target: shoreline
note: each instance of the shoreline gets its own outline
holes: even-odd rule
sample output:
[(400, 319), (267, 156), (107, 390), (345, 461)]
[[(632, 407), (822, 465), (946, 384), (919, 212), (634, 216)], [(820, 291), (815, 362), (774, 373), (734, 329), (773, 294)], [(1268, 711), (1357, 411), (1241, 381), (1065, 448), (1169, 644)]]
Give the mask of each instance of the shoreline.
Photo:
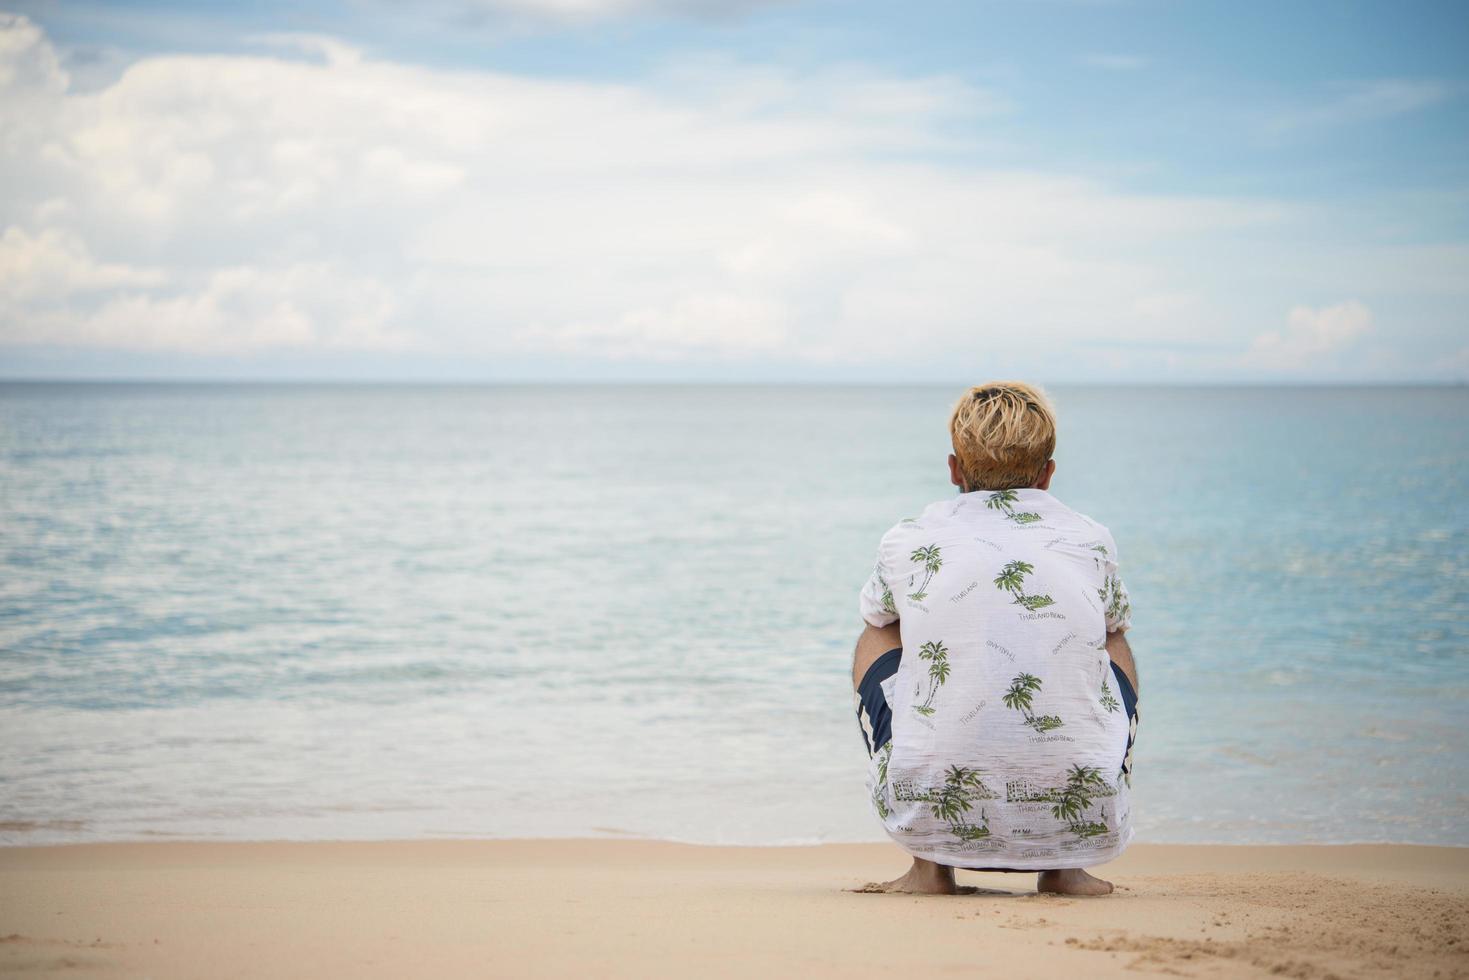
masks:
[[(701, 840), (600, 827), (559, 836), (487, 836), (470, 832), (395, 836), (292, 837), (201, 835), (169, 831), (140, 831), (134, 836), (47, 840), (6, 839), (8, 835), (41, 835), (50, 830), (80, 830), (85, 822), (69, 820), (0, 820), (0, 851), (17, 848), (38, 849), (168, 844), (213, 845), (282, 845), (337, 844), (386, 845), (450, 843), (499, 844), (610, 843), (625, 842), (707, 848), (758, 849), (898, 846), (884, 835), (860, 839), (802, 839), (754, 842)], [(1294, 841), (1162, 840), (1136, 832), (1127, 847), (1128, 852), (1138, 848), (1360, 848), (1364, 847), (1445, 849), (1469, 851), (1469, 843), (1407, 840), (1375, 840), (1369, 839)]]
[(1469, 977), (1469, 848), (1431, 845), (1132, 845), (1120, 859), (1094, 870), (1119, 888), (1100, 900), (1036, 895), (1033, 874), (958, 872), (978, 893), (958, 896), (866, 895), (849, 890), (902, 873), (905, 856), (891, 844), (707, 845), (631, 839), (566, 839), (265, 842), (162, 841), (0, 846), (0, 970), (141, 977), (491, 975), (526, 976), (869, 976), (911, 969), (1032, 975), (1070, 969), (1087, 976), (1129, 976), (1140, 970), (1198, 976)]

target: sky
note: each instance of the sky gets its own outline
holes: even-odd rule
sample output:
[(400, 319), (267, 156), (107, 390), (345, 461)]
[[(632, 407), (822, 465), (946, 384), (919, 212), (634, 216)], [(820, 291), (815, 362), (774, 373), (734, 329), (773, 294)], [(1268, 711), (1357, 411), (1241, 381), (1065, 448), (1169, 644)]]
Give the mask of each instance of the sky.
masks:
[(103, 4), (0, 1), (0, 377), (521, 381), (965, 382), (1007, 376), (1056, 383), (1463, 383), (1469, 379), (1469, 3), (980, 0), (903, 3), (824, 0), (476, 0)]

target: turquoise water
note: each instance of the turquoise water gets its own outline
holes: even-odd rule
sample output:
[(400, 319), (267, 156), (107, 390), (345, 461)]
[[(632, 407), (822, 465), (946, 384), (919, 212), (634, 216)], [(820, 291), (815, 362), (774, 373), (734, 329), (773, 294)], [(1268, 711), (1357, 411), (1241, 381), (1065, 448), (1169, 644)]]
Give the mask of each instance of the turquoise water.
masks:
[[(150, 837), (304, 838), (609, 835), (762, 843), (881, 838), (862, 791), (864, 756), (851, 710), (848, 670), (857, 600), (883, 529), (951, 491), (944, 466), (950, 388), (200, 386), (13, 384), (0, 386), (0, 835), (8, 843)], [(1113, 529), (1133, 601), (1142, 697), (1133, 807), (1141, 841), (1400, 841), (1469, 844), (1469, 562), (1469, 389), (1055, 389), (1062, 430), (1054, 494)]]

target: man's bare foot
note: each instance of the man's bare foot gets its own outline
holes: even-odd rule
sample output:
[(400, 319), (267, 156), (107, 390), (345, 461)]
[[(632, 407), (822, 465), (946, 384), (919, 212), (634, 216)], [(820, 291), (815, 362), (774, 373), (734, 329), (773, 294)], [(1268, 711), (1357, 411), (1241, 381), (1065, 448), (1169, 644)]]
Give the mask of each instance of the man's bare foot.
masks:
[(1061, 869), (1041, 872), (1038, 877), (1037, 891), (1041, 893), (1050, 893), (1062, 895), (1101, 896), (1112, 893), (1113, 887), (1111, 882), (1095, 877), (1082, 869)]
[(960, 888), (956, 886), (953, 868), (916, 858), (913, 865), (905, 875), (888, 882), (867, 884), (855, 890), (864, 893), (890, 893), (952, 895), (974, 890), (970, 888)]

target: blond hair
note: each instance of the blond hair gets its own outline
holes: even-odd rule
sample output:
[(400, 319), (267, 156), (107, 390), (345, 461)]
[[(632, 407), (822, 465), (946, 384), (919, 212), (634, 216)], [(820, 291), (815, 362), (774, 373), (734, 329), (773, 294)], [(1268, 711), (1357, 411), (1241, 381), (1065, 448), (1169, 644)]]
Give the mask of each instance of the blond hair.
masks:
[(999, 381), (972, 387), (955, 405), (950, 421), (951, 440), (966, 491), (1015, 489), (1033, 486), (1053, 454), (1056, 442), (1055, 414), (1041, 389), (1021, 382)]

